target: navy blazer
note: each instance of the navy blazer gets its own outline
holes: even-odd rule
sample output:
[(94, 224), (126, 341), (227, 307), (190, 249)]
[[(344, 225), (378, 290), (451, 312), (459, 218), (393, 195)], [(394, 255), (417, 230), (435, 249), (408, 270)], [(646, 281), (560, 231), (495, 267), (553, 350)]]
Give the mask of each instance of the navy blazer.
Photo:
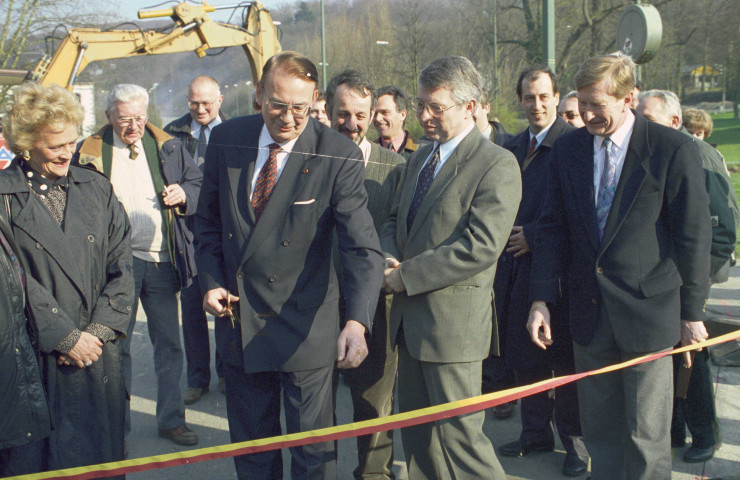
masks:
[(575, 128), (559, 117), (557, 117), (540, 144), (528, 155), (530, 140), (529, 128), (510, 139), (505, 145), (515, 156), (522, 171), (522, 198), (514, 225), (523, 227), (524, 236), (530, 247), (530, 252), (515, 258), (513, 253), (503, 251), (499, 259), (494, 285), (496, 310), (501, 328), (505, 329), (504, 346), (504, 355), (509, 366), (518, 369), (525, 369), (542, 363), (542, 358), (559, 349), (559, 343), (570, 343), (570, 337), (567, 331), (567, 322), (561, 321), (560, 309), (563, 305), (556, 305), (552, 311), (555, 340), (555, 348), (544, 352), (533, 344), (526, 329), (530, 305), (529, 298), (529, 289), (532, 255), (531, 251), (534, 246), (536, 221), (539, 216), (546, 197), (550, 152), (556, 139)]
[(249, 198), (249, 190), (254, 172), (259, 135), (264, 122), (260, 115), (231, 119), (213, 129), (206, 157), (203, 185), (196, 215), (196, 255), (202, 292), (222, 286), (240, 298), (239, 311), (241, 324), (232, 325), (227, 317), (216, 319), (216, 337), (220, 354), (226, 363), (243, 365), (248, 373), (267, 371), (297, 371), (324, 367), (336, 361), (339, 326), (337, 279), (332, 264), (332, 234), (336, 228), (341, 258), (344, 269), (343, 290), (346, 302), (346, 317), (361, 322), (370, 330), (382, 282), (384, 263), (372, 219), (367, 209), (367, 195), (363, 186), (364, 166), (360, 150), (347, 138), (312, 119), (297, 140), (265, 209), (257, 223)]
[(708, 291), (711, 226), (706, 189), (695, 142), (682, 133), (647, 120), (638, 113), (625, 160), (601, 242), (599, 236), (594, 196), (593, 176), (594, 166), (593, 136), (584, 128), (565, 134), (557, 140), (552, 149), (547, 198), (537, 229), (530, 296), (532, 300), (555, 301), (561, 281), (566, 281), (569, 294), (571, 334), (576, 342), (585, 346), (592, 340), (599, 316), (610, 322), (618, 346), (625, 352), (648, 352), (673, 347), (680, 339), (680, 320), (703, 321), (703, 310)]

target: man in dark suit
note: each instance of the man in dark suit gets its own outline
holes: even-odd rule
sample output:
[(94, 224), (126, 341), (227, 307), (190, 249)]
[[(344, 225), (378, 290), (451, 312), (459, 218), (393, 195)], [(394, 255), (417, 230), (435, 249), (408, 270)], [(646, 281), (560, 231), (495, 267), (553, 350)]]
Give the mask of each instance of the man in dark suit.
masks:
[[(506, 328), (504, 355), (507, 365), (514, 370), (518, 386), (525, 385), (574, 372), (571, 338), (568, 330), (567, 317), (562, 298), (558, 298), (553, 310), (555, 343), (552, 349), (543, 352), (532, 343), (526, 329), (529, 306), (529, 289), (533, 243), (537, 218), (545, 198), (550, 151), (556, 138), (574, 129), (556, 113), (559, 97), (556, 80), (552, 71), (544, 65), (528, 67), (520, 74), (516, 87), (517, 97), (529, 124), (528, 128), (504, 145), (515, 154), (522, 172), (523, 196), (506, 251), (500, 257), (494, 283), (496, 310), (501, 329)], [(568, 476), (576, 476), (586, 471), (588, 465), (579, 457), (586, 454), (581, 435), (576, 385), (572, 383), (557, 389), (554, 396), (548, 391), (523, 398), (521, 402), (521, 421), (522, 429), (519, 439), (499, 447), (498, 452), (505, 456), (524, 456), (534, 452), (550, 451), (554, 450), (553, 418), (566, 453), (562, 472)]]
[[(575, 76), (580, 112), (587, 127), (560, 136), (551, 149), (547, 199), (537, 226), (530, 293), (533, 302), (527, 327), (534, 342), (543, 349), (553, 344), (548, 306), (556, 302), (562, 284), (568, 293), (570, 325), (577, 371), (588, 371), (673, 347), (680, 340), (685, 344), (698, 342), (708, 337), (703, 324), (703, 307), (707, 296), (711, 234), (707, 196), (696, 145), (688, 136), (646, 120), (630, 109), (635, 82), (633, 61), (623, 55), (606, 55), (586, 60)], [(671, 462), (669, 434), (673, 391), (671, 358), (666, 357), (619, 371), (588, 377), (578, 383), (580, 412), (584, 438), (592, 459), (592, 480), (615, 479), (646, 480), (670, 480)]]
[[(397, 192), (391, 212), (381, 232), (381, 244), (386, 256), (385, 286), (394, 293), (389, 329), (399, 354), (398, 381), (399, 406), (402, 412), (481, 395), (482, 361), (490, 351), (492, 328), (493, 281), (498, 257), (505, 247), (521, 195), (521, 181), (518, 167), (512, 154), (483, 137), (472, 119), (480, 93), (481, 76), (470, 61), (463, 57), (446, 57), (434, 61), (421, 72), (418, 81), (418, 97), (413, 102), (422, 127), (432, 142), (418, 149), (410, 158), (406, 176)], [(490, 441), (483, 433), (484, 411), (402, 429), (402, 439), (410, 480), (464, 478), (503, 480), (505, 476)]]
[[(214, 129), (206, 156), (204, 188), (196, 219), (198, 266), (206, 311), (217, 317), (215, 335), (225, 366), (227, 409), (231, 437), (234, 442), (280, 435), (280, 401), (282, 393), (288, 433), (333, 426), (332, 369), (357, 367), (368, 354), (364, 333), (370, 329), (382, 279), (383, 262), (363, 186), (364, 170), (360, 151), (350, 140), (307, 116), (316, 95), (317, 70), (311, 61), (301, 54), (285, 50), (266, 62), (256, 96), (261, 105), (262, 115), (235, 118)], [(306, 479), (336, 478), (336, 452), (331, 442), (291, 449), (291, 477)], [(282, 478), (282, 461), (280, 451), (235, 458), (238, 478), (261, 479)], [(343, 291), (346, 302), (346, 326), (339, 332), (338, 286), (331, 260), (332, 238), (335, 230), (344, 271)]]

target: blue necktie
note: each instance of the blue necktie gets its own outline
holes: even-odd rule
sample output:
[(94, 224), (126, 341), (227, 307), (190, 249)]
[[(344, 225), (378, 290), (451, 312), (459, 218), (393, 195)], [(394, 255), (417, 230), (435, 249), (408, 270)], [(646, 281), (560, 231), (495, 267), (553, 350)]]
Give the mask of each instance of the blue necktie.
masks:
[(434, 178), (435, 171), (440, 160), (439, 145), (438, 145), (432, 155), (430, 160), (423, 168), (419, 174), (414, 195), (410, 206), (407, 218), (407, 231), (410, 231), (419, 208)]
[(616, 158), (611, 154), (610, 150), (612, 142), (609, 138), (605, 138), (603, 142), (604, 151), (604, 162), (602, 174), (599, 186), (599, 190), (596, 209), (599, 227), (599, 238), (602, 238), (611, 206), (614, 196), (616, 188)]

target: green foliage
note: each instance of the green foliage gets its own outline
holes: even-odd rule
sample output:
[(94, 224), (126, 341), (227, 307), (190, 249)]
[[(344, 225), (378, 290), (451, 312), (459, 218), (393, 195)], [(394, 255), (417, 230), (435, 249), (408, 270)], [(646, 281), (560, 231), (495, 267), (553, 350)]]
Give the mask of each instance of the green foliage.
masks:
[(316, 15), (314, 11), (310, 10), (306, 2), (302, 1), (299, 5), (299, 7), (294, 16), (294, 23), (298, 23), (302, 21), (309, 23), (314, 23), (316, 20)]

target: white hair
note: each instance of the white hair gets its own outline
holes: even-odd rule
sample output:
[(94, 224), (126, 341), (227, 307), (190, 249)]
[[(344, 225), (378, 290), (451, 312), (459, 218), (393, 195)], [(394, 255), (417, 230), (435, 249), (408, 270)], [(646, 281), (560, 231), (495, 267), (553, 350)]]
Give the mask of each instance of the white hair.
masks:
[(107, 109), (109, 112), (116, 103), (127, 103), (135, 101), (142, 101), (148, 108), (149, 96), (147, 90), (138, 85), (132, 84), (119, 84), (112, 88), (107, 98)]

